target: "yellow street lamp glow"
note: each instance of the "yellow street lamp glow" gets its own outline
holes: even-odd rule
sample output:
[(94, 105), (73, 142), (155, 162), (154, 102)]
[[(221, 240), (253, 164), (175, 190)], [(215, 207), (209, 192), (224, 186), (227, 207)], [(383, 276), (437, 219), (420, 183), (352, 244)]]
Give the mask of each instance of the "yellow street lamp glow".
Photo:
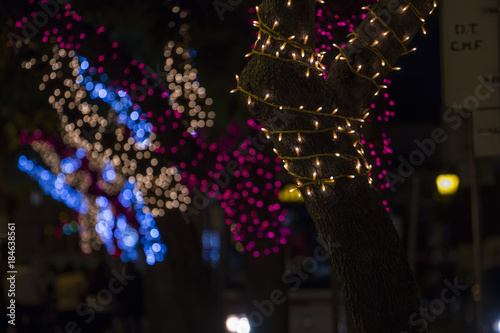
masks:
[(282, 202), (304, 202), (304, 200), (300, 194), (300, 190), (293, 190), (297, 187), (296, 186), (289, 184), (284, 186), (280, 191), (278, 195), (278, 199)]
[(436, 183), (438, 191), (441, 195), (450, 195), (455, 194), (457, 190), (459, 185), (459, 178), (457, 175), (453, 174), (441, 174), (443, 175), (439, 175), (436, 179)]

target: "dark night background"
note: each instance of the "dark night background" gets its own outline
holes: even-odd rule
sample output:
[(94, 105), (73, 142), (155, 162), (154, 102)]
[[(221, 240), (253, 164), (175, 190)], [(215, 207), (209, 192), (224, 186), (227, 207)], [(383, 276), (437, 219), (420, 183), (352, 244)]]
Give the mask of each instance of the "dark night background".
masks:
[[(2, 290), (1, 309), (6, 308), (7, 234), (7, 223), (16, 222), (17, 306), (17, 328), (2, 325), (0, 332), (78, 332), (73, 328), (64, 328), (65, 322), (74, 321), (83, 332), (202, 332), (227, 332), (226, 319), (231, 315), (246, 317), (253, 300), (269, 294), (275, 288), (290, 289), (291, 285), (282, 281), (283, 271), (298, 269), (303, 259), (311, 256), (318, 245), (316, 232), (302, 202), (283, 202), (281, 206), (289, 212), (283, 224), (293, 232), (277, 256), (255, 258), (237, 252), (229, 226), (225, 225), (222, 209), (213, 202), (186, 227), (179, 212), (173, 212), (157, 221), (168, 251), (164, 261), (149, 266), (141, 256), (136, 263), (125, 263), (107, 254), (103, 248), (85, 256), (80, 250), (78, 232), (56, 235), (55, 229), (76, 218), (73, 210), (43, 194), (38, 185), (16, 167), (20, 155), (35, 156), (29, 146), (20, 144), (21, 132), (31, 135), (38, 129), (48, 135), (59, 133), (57, 113), (47, 102), (48, 92), (39, 90), (39, 77), (21, 68), (22, 62), (32, 57), (29, 52), (15, 53), (9, 43), (8, 32), (17, 30), (13, 24), (31, 8), (27, 1), (2, 0), (0, 4), (0, 228)], [(475, 291), (471, 221), (470, 124), (469, 120), (419, 166), (409, 177), (390, 190), (382, 191), (395, 225), (407, 249), (421, 292), (423, 309), (439, 296), (445, 285), (443, 281), (456, 279), (468, 288), (441, 312), (429, 320), (428, 332), (474, 332), (476, 328)], [(239, 139), (251, 132), (246, 124), (249, 117), (244, 101), (228, 92), (235, 87), (234, 75), (240, 72), (248, 60), (244, 57), (255, 38), (255, 30), (249, 23), (255, 17), (248, 9), (258, 4), (254, 1), (233, 1), (232, 9), (224, 12), (221, 18), (210, 1), (89, 0), (71, 2), (72, 8), (84, 18), (82, 24), (90, 30), (106, 27), (102, 39), (118, 42), (120, 55), (154, 67), (165, 62), (164, 47), (181, 23), (189, 23), (191, 65), (197, 69), (199, 81), (213, 100), (211, 108), (216, 113), (215, 126), (203, 131), (206, 142), (218, 142), (227, 137), (229, 127), (239, 128)], [(442, 70), (440, 16), (439, 9), (427, 23), (427, 35), (418, 34), (413, 43), (419, 50), (400, 59), (398, 65), (403, 70), (391, 73), (389, 92), (395, 117), (376, 125), (392, 139), (389, 172), (397, 172), (401, 157), (406, 159), (417, 147), (414, 141), (429, 138), (433, 129), (442, 127)], [(287, 332), (350, 332), (351, 323), (339, 285), (328, 262), (318, 262), (318, 269), (302, 279), (298, 290), (288, 291), (287, 302), (276, 306), (274, 313), (265, 319)], [(500, 319), (500, 222), (498, 177), (500, 166), (498, 157), (476, 157), (480, 212), (483, 284), (482, 291), (484, 332), (500, 332), (492, 328)], [(134, 277), (92, 320), (60, 305), (62, 276), (82, 288), (81, 301), (109, 288), (109, 281), (122, 271)], [(446, 196), (438, 193), (435, 178), (442, 173), (459, 175), (460, 183), (457, 192)], [(203, 256), (207, 232), (215, 232), (220, 245), (216, 265)], [(364, 1), (333, 1), (335, 8), (359, 8)], [(182, 21), (171, 11), (176, 5), (188, 14)], [(265, 326), (253, 328), (249, 332), (279, 332)], [(275, 177), (286, 184), (292, 180), (281, 173)], [(238, 333), (249, 333), (240, 327)]]

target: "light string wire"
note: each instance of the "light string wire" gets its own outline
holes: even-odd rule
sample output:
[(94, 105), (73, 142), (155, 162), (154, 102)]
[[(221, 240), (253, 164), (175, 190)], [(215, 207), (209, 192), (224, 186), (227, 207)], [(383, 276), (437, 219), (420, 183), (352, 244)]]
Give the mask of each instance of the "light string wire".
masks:
[(373, 17), (370, 21), (370, 23), (372, 23), (376, 20), (383, 24), (385, 28), (389, 31), (400, 44), (404, 50), (401, 54), (401, 55), (405, 55), (409, 53), (409, 51), (407, 47), (394, 30), (382, 19), (370, 8), (368, 8), (369, 12), (373, 15)]
[(335, 47), (339, 49), (339, 55), (340, 55), (339, 59), (344, 60), (345, 60), (348, 67), (351, 71), (353, 73), (356, 75), (369, 81), (375, 86), (377, 90), (375, 94), (376, 96), (379, 93), (381, 88), (387, 88), (387, 86), (385, 85), (380, 85), (376, 82), (375, 78), (379, 75), (375, 75), (372, 77), (362, 74), (360, 72), (361, 67), (358, 66), (358, 69), (355, 69), (345, 54), (343, 50), (340, 46), (334, 44)]
[(347, 161), (350, 161), (360, 159), (364, 159), (363, 155), (356, 156), (348, 155), (342, 155), (339, 153), (320, 153), (304, 156), (295, 156), (297, 157), (289, 156), (280, 156), (277, 152), (277, 157), (283, 160), (301, 160), (312, 159), (318, 157), (338, 157), (343, 159)]
[[(387, 88), (387, 85), (380, 85), (376, 82), (375, 78), (379, 76), (379, 72), (371, 77), (360, 73), (362, 65), (359, 65), (357, 69), (353, 66), (340, 46), (333, 44), (339, 51), (339, 53), (335, 59), (345, 60), (351, 72), (358, 76), (371, 82), (376, 88), (375, 97), (379, 93), (381, 88)], [(382, 66), (386, 66), (391, 70), (400, 70), (400, 67), (394, 67), (375, 46), (379, 43), (376, 39), (371, 45), (361, 37), (361, 35), (354, 31), (347, 36), (351, 36), (355, 37), (348, 41), (351, 43), (358, 40), (368, 49), (374, 53), (380, 58)], [(402, 40), (393, 29), (372, 10), (369, 5), (361, 8), (367, 10), (373, 15), (370, 21), (372, 23), (377, 20), (382, 23), (387, 30), (383, 35), (390, 33), (393, 35), (403, 48), (402, 56), (416, 50), (416, 48), (409, 50), (405, 43), (409, 38), (408, 36)], [(425, 35), (426, 32), (423, 26), (425, 24), (425, 20), (419, 10), (408, 0), (404, 0), (407, 4), (403, 9), (404, 12), (410, 7), (412, 10), (422, 23), (422, 30)], [(437, 5), (435, 1), (433, 8), (429, 13), (430, 15)]]
[[(357, 149), (358, 156), (336, 153), (321, 153), (304, 156), (300, 156), (297, 150), (298, 156), (280, 156), (276, 149), (273, 149), (279, 159), (283, 160), (286, 171), (298, 180), (298, 183), (291, 191), (306, 187), (307, 193), (311, 193), (309, 186), (316, 185), (321, 185), (323, 190), (326, 190), (325, 184), (330, 186), (334, 184), (336, 179), (347, 178), (352, 178), (360, 176), (367, 177), (370, 184), (373, 182), (369, 176), (371, 167), (366, 160), (360, 139), (353, 142), (353, 146)], [(319, 165), (319, 157), (337, 157), (347, 161), (356, 161), (356, 166), (357, 174), (343, 174), (326, 178), (316, 178), (316, 172), (312, 178), (310, 177), (291, 172), (288, 166), (287, 161), (307, 160), (316, 159), (316, 164)], [(256, 101), (281, 110), (285, 109), (302, 113), (326, 116), (345, 120), (347, 127), (351, 127), (349, 120), (362, 123), (365, 119), (344, 116), (336, 114), (339, 109), (335, 109), (332, 114), (320, 113), (322, 108), (318, 108), (316, 111), (308, 110), (302, 108), (286, 107), (268, 101), (269, 94), (264, 99), (247, 91), (240, 86), (238, 76), (236, 76), (237, 82), (237, 88), (230, 92), (241, 91), (249, 97), (249, 103), (252, 103), (252, 97)], [(322, 133), (332, 131), (334, 139), (337, 139), (337, 133), (354, 134), (358, 133), (353, 129), (345, 129), (339, 126), (335, 128), (330, 127), (321, 129), (318, 128), (319, 123), (315, 122), (316, 129), (312, 130), (299, 129), (291, 130), (280, 130), (282, 131), (262, 129), (269, 138), (268, 134), (279, 134), (279, 142), (282, 134), (297, 134), (299, 143), (302, 141), (300, 134), (310, 133), (311, 134)], [(361, 165), (364, 165), (366, 172), (361, 172)], [(308, 182), (303, 183), (299, 179), (308, 180)], [(365, 118), (370, 114), (366, 113)], [(358, 150), (358, 145), (361, 146)]]
[(359, 40), (363, 45), (371, 51), (375, 53), (381, 60), (382, 67), (383, 66), (387, 66), (391, 70), (399, 70), (399, 67), (393, 67), (392, 65), (384, 56), (379, 50), (372, 46), (362, 38), (362, 36), (355, 31), (352, 32), (352, 33), (347, 36), (353, 36), (353, 39), (350, 40), (350, 42), (354, 42), (355, 40)]
[[(346, 127), (337, 126), (337, 128), (329, 127), (320, 129), (318, 121), (316, 121), (314, 130), (306, 129), (284, 130), (280, 131), (262, 129), (267, 134), (279, 134), (279, 142), (284, 134), (297, 134), (298, 143), (304, 141), (299, 134), (333, 132), (333, 138), (337, 140), (337, 133), (357, 134), (358, 140), (352, 139), (353, 145), (358, 151), (359, 156), (336, 153), (323, 153), (301, 156), (299, 147), (295, 147), (297, 156), (280, 156), (275, 148), (278, 158), (282, 159), (289, 174), (297, 179), (297, 186), (292, 191), (302, 188), (307, 186), (307, 193), (311, 194), (309, 186), (314, 185), (321, 185), (324, 191), (326, 185), (333, 185), (337, 179), (344, 178), (367, 177), (370, 184), (373, 182), (370, 176), (371, 167), (365, 159), (363, 150), (359, 135), (351, 126), (351, 121), (362, 123), (370, 113), (366, 113), (362, 118), (348, 117), (337, 114), (338, 108), (329, 113), (322, 112), (322, 106), (315, 110), (304, 109), (302, 105), (299, 108), (274, 104), (268, 100), (269, 93), (263, 98), (249, 92), (241, 87), (237, 76), (237, 88), (230, 92), (240, 91), (248, 96), (248, 105), (255, 101), (279, 109), (340, 119), (345, 121)], [(296, 36), (286, 37), (274, 30), (278, 23), (276, 20), (272, 28), (265, 24), (262, 20), (259, 13), (259, 7), (255, 7), (258, 20), (254, 25), (259, 28), (259, 34), (254, 46), (255, 48), (261, 39), (262, 34), (268, 35), (267, 41), (262, 43), (262, 52), (254, 50), (246, 56), (254, 54), (260, 55), (286, 62), (293, 62), (308, 68), (307, 77), (309, 76), (309, 69), (318, 70), (322, 74), (325, 68), (321, 63), (323, 55), (315, 52), (307, 45), (307, 36), (304, 38), (304, 46), (293, 40)], [(316, 166), (320, 165), (319, 157), (338, 157), (347, 161), (356, 161), (357, 174), (342, 174), (325, 178), (318, 178), (315, 170), (312, 177), (298, 174), (289, 170), (288, 161), (316, 159)], [(305, 58), (305, 52), (310, 53), (309, 62), (299, 61), (293, 52), (293, 59), (281, 57), (277, 51), (275, 55), (263, 52), (266, 46), (272, 38), (283, 43), (280, 49), (282, 50), (288, 45), (301, 50), (301, 58)], [(342, 48), (334, 44), (339, 50), (338, 58), (345, 60), (349, 68), (354, 74), (371, 82), (377, 89), (376, 96), (382, 88), (387, 88), (387, 85), (379, 85), (376, 80), (380, 73), (370, 76), (361, 73), (361, 64), (355, 68), (346, 55)], [(401, 39), (395, 31), (369, 7), (362, 7), (369, 10), (371, 16), (370, 24), (378, 20), (386, 29), (384, 36), (391, 33), (401, 46), (403, 50), (402, 55), (407, 54), (417, 49), (409, 49), (405, 43), (411, 38), (407, 36)], [(380, 58), (383, 67), (387, 65), (389, 70), (400, 70), (399, 66), (395, 68), (375, 46), (379, 43), (376, 39), (371, 45), (357, 33), (353, 31), (351, 42), (358, 40)], [(422, 23), (422, 32), (426, 33), (424, 28), (425, 20), (421, 12), (408, 0), (404, 0), (407, 5), (403, 8), (403, 12), (410, 8)], [(434, 0), (434, 6), (429, 13), (431, 15), (437, 4)], [(362, 161), (366, 171), (361, 171)], [(287, 5), (291, 7), (291, 0), (288, 0)]]
[[(422, 13), (415, 7), (413, 3), (407, 0), (404, 0), (407, 4), (408, 5), (403, 8), (403, 11), (405, 11), (409, 8), (412, 10), (417, 17), (422, 23), (422, 24), (421, 28), (423, 33), (426, 34), (426, 31), (424, 26), (425, 24), (425, 20), (423, 17)], [(434, 6), (430, 13), (431, 14), (433, 9), (436, 7)], [(435, 1), (434, 4), (435, 6)]]
[[(323, 54), (315, 52), (312, 48), (306, 45), (308, 37), (304, 38), (304, 46), (293, 40), (295, 36), (286, 37), (275, 30), (277, 22), (271, 28), (263, 22), (260, 15), (258, 6), (256, 6), (257, 22), (254, 22), (254, 26), (259, 27), (259, 33), (257, 39), (251, 52), (245, 55), (247, 57), (253, 54), (270, 57), (271, 58), (286, 62), (296, 63), (300, 65), (308, 68), (306, 75), (308, 78), (309, 74), (309, 69), (318, 70), (321, 77), (325, 71), (325, 67), (321, 62), (323, 58)], [(300, 50), (300, 58), (309, 58), (309, 63), (303, 61), (297, 60), (298, 57), (292, 52), (292, 59), (281, 57), (279, 51), (274, 54), (264, 52), (265, 46), (269, 44), (271, 39), (274, 39), (284, 43), (280, 46), (280, 50), (283, 50), (287, 44), (295, 48)], [(266, 42), (261, 45), (262, 51), (255, 50), (258, 42), (261, 38), (262, 33), (267, 34), (268, 38)], [(310, 54), (310, 56), (306, 57), (306, 52)]]
[[(248, 103), (250, 104), (253, 99), (257, 101), (275, 108), (282, 110), (287, 110), (301, 113), (310, 114), (341, 119), (348, 121), (359, 122), (364, 122), (366, 119), (337, 115), (338, 108), (334, 109), (331, 114), (322, 112), (323, 108), (321, 107), (315, 110), (309, 110), (302, 107), (297, 108), (295, 107), (279, 105), (273, 103), (268, 100), (269, 97), (262, 98), (258, 96), (247, 91), (240, 86), (239, 81), (238, 75), (236, 78), (238, 83), (236, 89), (232, 90), (231, 93), (238, 91), (240, 91), (248, 96)], [(347, 126), (350, 127), (350, 123), (347, 123)]]

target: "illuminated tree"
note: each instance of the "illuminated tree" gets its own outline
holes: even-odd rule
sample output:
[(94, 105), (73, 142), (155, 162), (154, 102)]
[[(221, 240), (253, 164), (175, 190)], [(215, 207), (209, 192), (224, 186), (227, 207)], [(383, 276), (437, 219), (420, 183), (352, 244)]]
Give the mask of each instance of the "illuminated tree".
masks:
[[(399, 57), (412, 51), (408, 44), (418, 31), (424, 30), (423, 24), (436, 5), (433, 1), (426, 0), (416, 1), (382, 0), (366, 9), (366, 17), (343, 46), (337, 46), (339, 53), (328, 67), (321, 64), (324, 54), (315, 52), (315, 19), (317, 15), (314, 0), (265, 0), (258, 9), (256, 25), (260, 30), (251, 54), (251, 59), (237, 80), (237, 90), (244, 94), (252, 115), (264, 126), (287, 170), (297, 181), (297, 188), (303, 197), (320, 236), (329, 244), (331, 259), (352, 311), (358, 332), (420, 332), (424, 330), (417, 321), (419, 305), (416, 285), (399, 237), (378, 194), (372, 186), (371, 167), (365, 160), (360, 130), (368, 114), (370, 101), (386, 87), (384, 80), (391, 71), (399, 69), (394, 65)], [(275, 117), (286, 117), (288, 121), (285, 127), (276, 126)]]
[[(68, 3), (62, 7), (54, 2), (50, 4), (54, 19), (29, 40), (19, 35), (33, 24), (31, 16), (22, 16), (15, 23), (18, 34), (11, 32), (8, 36), (10, 46), (27, 59), (21, 65), (40, 81), (39, 90), (48, 95), (48, 102), (58, 114), (61, 140), (45, 140), (38, 130), (35, 135), (21, 140), (33, 147), (48, 169), (23, 156), (17, 166), (36, 180), (46, 193), (65, 203), (79, 215), (82, 251), (87, 254), (105, 244), (109, 254), (127, 260), (138, 258), (134, 247), (142, 244), (149, 265), (163, 260), (166, 250), (156, 226), (156, 220), (168, 215), (168, 211), (180, 211), (187, 223), (206, 209), (211, 201), (218, 200), (227, 215), (226, 223), (230, 228), (237, 250), (243, 253), (250, 252), (256, 257), (278, 252), (290, 231), (281, 225), (285, 212), (276, 201), (281, 183), (274, 179), (281, 168), (275, 158), (265, 156), (266, 142), (251, 140), (260, 134), (255, 123), (249, 119), (250, 130), (231, 133), (231, 145), (222, 139), (220, 143), (206, 143), (206, 128), (213, 127), (215, 114), (210, 108), (212, 101), (198, 81), (197, 71), (192, 64), (195, 53), (189, 46), (190, 38), (185, 20), (187, 13), (175, 4), (169, 4), (173, 21), (168, 26), (168, 41), (164, 49), (164, 63), (154, 69), (124, 54), (115, 41), (110, 41), (105, 27), (91, 28), (82, 21), (82, 16)], [(30, 2), (25, 12), (37, 13), (38, 4)], [(251, 133), (247, 140), (242, 137), (243, 132)]]

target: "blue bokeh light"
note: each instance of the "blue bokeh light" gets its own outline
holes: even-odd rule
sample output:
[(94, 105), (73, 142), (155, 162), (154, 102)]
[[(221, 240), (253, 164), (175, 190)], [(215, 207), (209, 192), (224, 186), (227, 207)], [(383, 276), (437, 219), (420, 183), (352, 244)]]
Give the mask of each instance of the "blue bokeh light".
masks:
[(37, 165), (37, 163), (28, 159), (27, 157), (23, 155), (18, 159), (18, 168), (29, 175), (33, 180), (37, 181), (40, 187), (44, 192), (45, 194), (49, 195), (56, 200), (65, 204), (70, 208), (71, 208), (82, 214), (87, 214), (88, 208), (88, 203), (84, 194), (74, 189), (66, 183), (66, 177), (64, 173), (61, 173), (56, 175), (41, 166)]
[(146, 149), (151, 143), (150, 136), (152, 133), (153, 125), (145, 120), (147, 117), (142, 112), (141, 107), (133, 102), (131, 97), (124, 90), (120, 89), (115, 90), (98, 81), (105, 81), (109, 78), (106, 73), (101, 74), (97, 77), (91, 78), (95, 73), (95, 67), (90, 67), (86, 58), (79, 56), (81, 62), (77, 78), (75, 82), (80, 84), (84, 83), (87, 91), (90, 91), (90, 97), (93, 99), (99, 98), (111, 106), (117, 112), (117, 123), (124, 124), (132, 131), (130, 135), (140, 149)]

